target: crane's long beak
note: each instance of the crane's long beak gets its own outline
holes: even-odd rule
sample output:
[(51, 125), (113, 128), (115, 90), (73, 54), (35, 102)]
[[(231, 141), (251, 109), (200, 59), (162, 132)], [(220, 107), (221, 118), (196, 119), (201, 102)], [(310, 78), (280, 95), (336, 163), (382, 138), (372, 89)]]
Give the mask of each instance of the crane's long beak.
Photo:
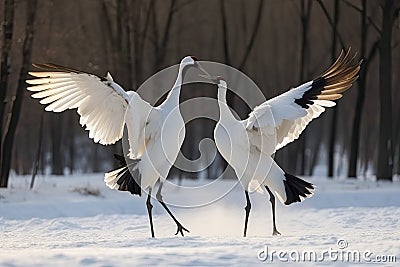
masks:
[(201, 64), (197, 62), (197, 66), (206, 76), (211, 77), (211, 75), (200, 65)]
[(197, 67), (205, 74), (199, 74), (199, 76), (209, 80), (216, 84), (218, 84), (218, 78), (220, 77), (216, 76), (213, 76), (210, 74), (197, 62)]
[(199, 74), (199, 76), (209, 80), (213, 82), (213, 83), (217, 83), (218, 80), (216, 79), (219, 77), (215, 76), (211, 76), (211, 75), (207, 73), (207, 75), (205, 75)]

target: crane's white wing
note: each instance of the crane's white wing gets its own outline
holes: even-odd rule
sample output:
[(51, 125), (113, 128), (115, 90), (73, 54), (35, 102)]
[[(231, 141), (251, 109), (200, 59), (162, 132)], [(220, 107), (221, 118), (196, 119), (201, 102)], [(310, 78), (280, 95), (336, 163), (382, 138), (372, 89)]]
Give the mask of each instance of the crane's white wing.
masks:
[(89, 137), (100, 143), (104, 145), (112, 144), (122, 138), (125, 121), (125, 115), (128, 105), (139, 106), (144, 109), (142, 113), (138, 112), (133, 118), (132, 124), (139, 128), (143, 126), (141, 115), (147, 116), (152, 107), (138, 96), (134, 91), (128, 95), (120, 86), (113, 82), (110, 75), (106, 79), (72, 69), (53, 64), (35, 64), (34, 66), (44, 71), (32, 72), (28, 74), (38, 78), (25, 81), (32, 86), (26, 89), (35, 92), (31, 97), (41, 99), (40, 103), (46, 106), (45, 111), (61, 112), (67, 109), (76, 109), (80, 117), (80, 124), (89, 130)]
[[(347, 90), (358, 77), (357, 75), (359, 71), (361, 62), (356, 60), (356, 55), (350, 59), (350, 50), (345, 55), (342, 51), (335, 63), (323, 74), (319, 77), (313, 80), (303, 84), (265, 102), (253, 110), (246, 121), (246, 128), (249, 133), (250, 141), (265, 153), (271, 154), (298, 138), (301, 133), (311, 121), (325, 111), (325, 107), (331, 107), (335, 105), (333, 101), (342, 97), (341, 93)], [(275, 147), (271, 147), (271, 137), (275, 142)]]

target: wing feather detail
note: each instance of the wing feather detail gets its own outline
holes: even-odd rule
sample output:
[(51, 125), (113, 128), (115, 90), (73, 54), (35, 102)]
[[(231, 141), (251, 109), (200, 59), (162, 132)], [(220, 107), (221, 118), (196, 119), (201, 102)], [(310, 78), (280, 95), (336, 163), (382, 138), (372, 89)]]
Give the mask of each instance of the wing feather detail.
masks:
[[(25, 81), (31, 85), (27, 89), (33, 92), (32, 97), (39, 99), (41, 104), (46, 105), (45, 111), (60, 112), (70, 109), (76, 109), (80, 117), (80, 124), (89, 131), (89, 137), (95, 140), (93, 141), (105, 145), (112, 144), (122, 138), (125, 122), (125, 117), (132, 95), (136, 95), (135, 102), (130, 104), (147, 107), (144, 113), (146, 117), (152, 107), (134, 92), (126, 93), (122, 88), (111, 81), (88, 73), (54, 64), (48, 63), (46, 64), (35, 64), (33, 65), (41, 70), (28, 73), (35, 78)], [(144, 125), (136, 125), (134, 120), (142, 122), (141, 113), (137, 112), (131, 119), (131, 124), (139, 128)]]
[[(335, 104), (334, 100), (338, 100), (342, 97), (342, 93), (349, 89), (358, 77), (358, 73), (362, 62), (357, 59), (357, 54), (350, 56), (350, 48), (345, 54), (343, 50), (337, 59), (329, 69), (320, 76), (313, 80), (303, 84), (269, 100), (254, 108), (246, 121), (246, 127), (250, 135), (250, 140), (261, 139), (253, 142), (262, 152), (270, 154), (283, 147), (289, 143), (297, 139), (309, 123), (314, 119), (318, 117), (324, 112), (326, 107), (333, 107)], [(267, 139), (275, 138), (276, 142), (275, 149), (269, 146), (260, 148), (260, 143), (270, 143)], [(253, 134), (257, 131), (257, 135)]]

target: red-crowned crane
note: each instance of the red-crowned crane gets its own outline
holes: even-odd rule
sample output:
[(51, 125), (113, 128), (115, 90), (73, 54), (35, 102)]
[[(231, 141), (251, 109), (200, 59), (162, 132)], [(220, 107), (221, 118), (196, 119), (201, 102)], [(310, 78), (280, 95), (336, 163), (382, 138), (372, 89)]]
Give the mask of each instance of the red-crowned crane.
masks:
[(122, 165), (119, 169), (106, 173), (104, 179), (108, 187), (122, 191), (126, 191), (141, 196), (142, 189), (148, 193), (146, 202), (152, 237), (155, 237), (152, 216), (151, 192), (156, 183), (160, 178), (160, 185), (155, 196), (177, 225), (177, 233), (184, 235), (183, 231), (189, 232), (173, 215), (163, 200), (161, 192), (163, 184), (172, 165), (176, 160), (185, 136), (185, 125), (179, 109), (179, 98), (185, 70), (191, 66), (201, 68), (195, 57), (187, 56), (181, 60), (176, 80), (166, 99), (161, 105), (154, 107), (144, 100), (134, 91), (126, 91), (114, 81), (110, 74), (103, 78), (87, 73), (53, 64), (33, 64), (42, 71), (28, 73), (39, 79), (32, 79), (25, 81), (32, 86), (27, 89), (34, 92), (31, 97), (41, 99), (40, 103), (46, 106), (45, 111), (61, 112), (70, 109), (76, 109), (80, 117), (80, 124), (89, 131), (89, 136), (97, 143), (104, 145), (113, 144), (122, 138), (125, 124), (127, 128), (129, 143), (129, 157), (116, 156)]
[(323, 74), (315, 79), (290, 90), (261, 104), (254, 109), (245, 120), (237, 120), (232, 113), (226, 101), (227, 82), (221, 77), (207, 77), (218, 85), (218, 98), (220, 117), (214, 131), (214, 136), (217, 148), (228, 163), (232, 166), (244, 189), (247, 203), (245, 209), (244, 237), (246, 236), (248, 220), (251, 206), (248, 190), (264, 186), (269, 194), (272, 207), (273, 223), (273, 235), (279, 235), (275, 220), (275, 193), (281, 202), (287, 205), (301, 201), (313, 194), (314, 185), (290, 174), (282, 170), (271, 156), (279, 149), (298, 138), (310, 121), (319, 116), (326, 108), (336, 105), (333, 101), (342, 97), (341, 93), (347, 90), (357, 78), (361, 62), (350, 56), (350, 50), (345, 55), (342, 51), (335, 63)]

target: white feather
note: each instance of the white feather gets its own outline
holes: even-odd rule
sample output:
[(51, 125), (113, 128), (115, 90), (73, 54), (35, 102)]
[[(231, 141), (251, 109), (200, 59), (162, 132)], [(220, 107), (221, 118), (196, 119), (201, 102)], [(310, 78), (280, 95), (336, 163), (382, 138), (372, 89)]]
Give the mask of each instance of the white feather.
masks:
[[(249, 131), (250, 141), (262, 151), (270, 155), (294, 140), (298, 139), (302, 132), (313, 119), (319, 117), (326, 107), (331, 107), (335, 105), (335, 102), (326, 100), (314, 100), (307, 110), (294, 102), (297, 99), (301, 99), (304, 93), (312, 87), (312, 81), (309, 81), (278, 96), (273, 98), (254, 108), (246, 121), (246, 127)], [(266, 142), (271, 139), (276, 140), (275, 147), (270, 147)], [(256, 136), (251, 129), (257, 129), (264, 136)], [(264, 147), (259, 147), (261, 142)]]
[[(28, 87), (28, 90), (36, 92), (32, 97), (41, 99), (40, 103), (44, 105), (49, 105), (45, 109), (46, 111), (61, 112), (67, 109), (78, 108), (77, 112), (81, 116), (80, 122), (89, 132), (89, 137), (102, 144), (112, 144), (119, 140), (122, 136), (125, 122), (125, 115), (130, 99), (129, 95), (123, 91), (121, 87), (114, 83), (112, 87), (107, 85), (94, 75), (84, 73), (44, 72), (31, 72), (30, 74), (35, 77), (40, 77), (36, 79), (27, 80), (27, 83), (35, 86)], [(133, 104), (151, 109), (150, 105), (138, 96)], [(140, 117), (143, 112), (146, 116), (148, 110), (141, 112), (137, 112), (132, 118), (134, 126), (137, 121), (143, 121)], [(112, 78), (109, 73), (107, 79), (112, 83)]]

